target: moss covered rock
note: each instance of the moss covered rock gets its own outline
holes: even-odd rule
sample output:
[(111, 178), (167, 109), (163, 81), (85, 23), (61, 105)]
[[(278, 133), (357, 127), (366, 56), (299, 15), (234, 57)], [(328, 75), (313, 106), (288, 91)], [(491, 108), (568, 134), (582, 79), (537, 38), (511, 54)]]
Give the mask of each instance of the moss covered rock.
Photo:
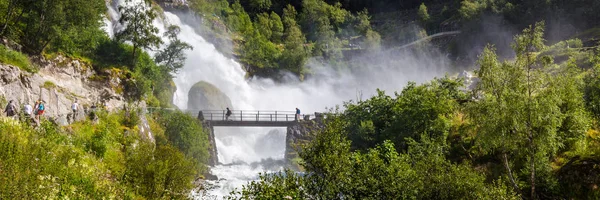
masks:
[(228, 107), (231, 109), (233, 109), (231, 101), (228, 96), (223, 93), (223, 92), (213, 85), (204, 81), (200, 81), (193, 86), (190, 90), (188, 94), (188, 109), (193, 110), (224, 110)]

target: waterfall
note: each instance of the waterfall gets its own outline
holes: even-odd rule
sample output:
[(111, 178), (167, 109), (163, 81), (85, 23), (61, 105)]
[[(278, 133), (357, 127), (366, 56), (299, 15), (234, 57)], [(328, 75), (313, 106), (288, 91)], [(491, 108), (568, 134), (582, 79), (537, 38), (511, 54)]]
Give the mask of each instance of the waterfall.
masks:
[[(167, 24), (180, 26), (181, 30), (179, 39), (193, 46), (193, 50), (186, 51), (187, 61), (174, 80), (177, 90), (174, 96), (174, 104), (181, 109), (186, 109), (189, 89), (198, 81), (206, 81), (217, 87), (231, 99), (233, 105), (236, 109), (251, 110), (273, 110), (292, 111), (297, 107), (304, 111), (321, 111), (352, 99), (359, 99), (358, 93), (366, 98), (375, 93), (377, 88), (389, 91), (398, 91), (409, 81), (422, 82), (427, 81), (434, 77), (443, 75), (447, 70), (447, 59), (434, 51), (417, 55), (410, 52), (392, 52), (361, 60), (365, 65), (364, 69), (352, 72), (338, 72), (312, 59), (307, 65), (313, 73), (313, 77), (301, 82), (295, 80), (285, 84), (277, 83), (269, 79), (245, 79), (245, 73), (240, 64), (217, 51), (214, 45), (195, 32), (193, 27), (182, 22), (177, 14), (164, 11), (164, 18), (155, 20), (154, 25), (163, 33)], [(221, 164), (210, 169), (220, 180), (207, 182), (213, 185), (205, 194), (196, 194), (198, 198), (206, 199), (223, 197), (249, 181), (257, 179), (258, 173), (266, 171), (276, 171), (282, 168), (275, 162), (264, 162), (282, 160), (285, 150), (285, 129), (250, 128), (216, 128), (215, 133), (219, 160)], [(116, 6), (126, 4), (121, 0), (113, 0), (112, 4), (106, 3), (109, 9), (107, 23), (104, 28), (111, 37), (124, 26), (118, 23), (119, 15)], [(139, 3), (144, 0), (133, 0), (132, 3)], [(162, 40), (168, 41), (167, 37)]]

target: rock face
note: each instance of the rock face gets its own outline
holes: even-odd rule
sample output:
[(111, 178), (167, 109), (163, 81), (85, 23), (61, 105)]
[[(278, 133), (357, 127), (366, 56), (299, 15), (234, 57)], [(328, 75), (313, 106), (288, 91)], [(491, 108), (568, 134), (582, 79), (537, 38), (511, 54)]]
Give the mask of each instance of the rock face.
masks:
[(227, 95), (226, 95), (213, 85), (204, 81), (200, 81), (193, 86), (188, 94), (188, 109), (193, 111), (206, 110), (224, 110), (228, 107), (231, 109), (233, 109), (231, 101)]
[(285, 159), (289, 161), (297, 157), (297, 146), (303, 144), (307, 143), (314, 139), (316, 133), (321, 130), (325, 128), (324, 123), (319, 119), (314, 119), (316, 120), (301, 121), (291, 126), (287, 127), (286, 142), (286, 148)]
[(93, 78), (96, 74), (92, 67), (84, 63), (77, 60), (71, 60), (62, 56), (59, 56), (52, 60), (39, 59), (38, 63), (40, 70), (36, 73), (30, 73), (22, 70), (17, 67), (0, 63), (0, 103), (3, 103), (2, 108), (7, 105), (2, 100), (8, 101), (13, 99), (19, 106), (19, 110), (22, 110), (22, 105), (27, 104), (34, 106), (36, 100), (41, 99), (45, 101), (46, 110), (44, 116), (54, 120), (64, 126), (67, 122), (67, 117), (72, 113), (71, 109), (71, 105), (76, 98), (80, 106), (77, 116), (75, 116), (76, 120), (85, 118), (84, 108), (88, 108), (94, 103), (104, 102), (109, 110), (122, 107), (125, 103), (123, 97), (114, 91), (112, 85), (106, 81), (93, 81)]

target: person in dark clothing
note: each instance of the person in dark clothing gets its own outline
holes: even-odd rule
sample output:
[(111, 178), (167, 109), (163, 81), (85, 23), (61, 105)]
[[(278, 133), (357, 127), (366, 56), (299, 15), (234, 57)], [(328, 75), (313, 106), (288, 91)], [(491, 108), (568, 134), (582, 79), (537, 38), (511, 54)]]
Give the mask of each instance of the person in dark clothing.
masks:
[(18, 112), (17, 109), (17, 108), (13, 100), (10, 100), (9, 104), (6, 107), (4, 111), (8, 117), (12, 117), (16, 116)]
[(232, 113), (230, 109), (228, 108), (226, 108), (227, 112), (226, 110), (226, 116), (225, 114), (226, 120), (227, 121), (229, 121), (229, 117), (230, 117)]
[(296, 115), (295, 120), (298, 121), (300, 120), (300, 116), (301, 114), (300, 109), (296, 108), (296, 113), (295, 117)]

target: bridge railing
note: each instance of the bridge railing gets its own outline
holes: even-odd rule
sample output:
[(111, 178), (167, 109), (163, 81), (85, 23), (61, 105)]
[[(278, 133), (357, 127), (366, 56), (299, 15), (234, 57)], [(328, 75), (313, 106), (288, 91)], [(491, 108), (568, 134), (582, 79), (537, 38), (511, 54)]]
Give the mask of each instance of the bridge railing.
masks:
[[(297, 120), (296, 115), (294, 111), (262, 111), (240, 110), (232, 110), (232, 114), (227, 119), (226, 114), (226, 110), (205, 110), (199, 111), (199, 110), (195, 113), (202, 114), (203, 120), (216, 121), (258, 121), (281, 122), (288, 122)], [(312, 115), (305, 114), (301, 114), (299, 119), (306, 120), (313, 118)]]

